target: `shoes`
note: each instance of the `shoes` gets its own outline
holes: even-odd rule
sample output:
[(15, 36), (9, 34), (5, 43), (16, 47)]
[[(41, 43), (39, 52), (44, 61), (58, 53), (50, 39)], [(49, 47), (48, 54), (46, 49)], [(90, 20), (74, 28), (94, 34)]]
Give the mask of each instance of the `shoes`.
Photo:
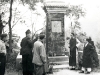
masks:
[(75, 68), (71, 68), (70, 70), (75, 70)]
[(80, 71), (79, 73), (84, 73), (84, 71)]
[(81, 73), (90, 74), (90, 72), (79, 71), (81, 72), (78, 73)]
[(90, 74), (90, 72), (86, 72), (85, 74)]

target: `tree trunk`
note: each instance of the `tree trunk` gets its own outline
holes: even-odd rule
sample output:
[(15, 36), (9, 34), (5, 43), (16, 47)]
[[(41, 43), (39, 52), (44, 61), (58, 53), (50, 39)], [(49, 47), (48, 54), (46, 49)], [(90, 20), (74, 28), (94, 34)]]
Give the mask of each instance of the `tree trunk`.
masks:
[(10, 5), (10, 10), (9, 23), (9, 48), (11, 53), (12, 49), (12, 43), (11, 45), (12, 41), (12, 31), (11, 26), (12, 14), (12, 8), (13, 0), (11, 0)]

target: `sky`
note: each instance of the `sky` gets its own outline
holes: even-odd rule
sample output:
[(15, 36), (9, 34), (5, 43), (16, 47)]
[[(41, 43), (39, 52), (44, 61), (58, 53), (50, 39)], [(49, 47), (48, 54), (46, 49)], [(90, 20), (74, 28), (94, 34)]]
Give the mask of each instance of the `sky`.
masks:
[[(99, 0), (57, 0), (55, 1), (62, 1), (66, 4), (75, 5), (82, 5), (83, 9), (85, 9), (86, 13), (86, 16), (85, 17), (81, 17), (79, 20), (79, 21), (81, 24), (81, 25), (83, 32), (84, 32), (88, 33), (86, 34), (92, 37), (94, 41), (96, 41), (100, 40), (100, 35), (99, 37), (100, 33), (100, 28), (99, 30), (100, 24), (100, 20), (99, 22), (100, 18), (100, 7)], [(30, 9), (29, 11), (27, 6), (27, 8), (23, 6), (19, 6), (19, 7), (17, 6), (20, 11), (21, 9), (22, 13), (22, 14), (27, 11), (27, 13), (23, 15), (26, 16), (26, 19), (30, 17), (28, 16), (31, 16), (31, 19), (30, 20), (28, 19), (30, 21), (27, 21), (27, 24), (31, 26), (27, 27), (27, 25), (25, 28), (25, 25), (20, 25), (23, 26), (19, 28), (18, 24), (17, 26), (16, 24), (15, 31), (16, 29), (15, 33), (17, 33), (21, 36), (24, 37), (26, 35), (24, 35), (26, 30), (29, 28), (32, 29), (31, 24), (33, 24), (31, 23), (35, 21), (34, 26), (35, 24), (35, 31), (42, 28), (44, 25), (45, 13), (44, 15), (43, 9), (42, 11), (40, 7), (39, 6), (41, 5), (37, 5), (37, 9), (38, 7), (37, 11), (35, 11), (36, 14), (37, 12), (41, 14), (42, 12), (43, 14), (41, 15), (31, 14), (34, 13), (34, 12), (31, 13)], [(47, 0), (49, 1), (51, 1), (51, 0)], [(48, 1), (46, 0), (44, 0), (46, 1)], [(55, 0), (53, 0), (54, 2)], [(17, 4), (16, 2), (15, 4)], [(20, 31), (21, 29), (21, 33)], [(14, 5), (13, 6), (14, 8)], [(32, 19), (32, 22), (31, 21)], [(23, 36), (22, 35), (23, 33)]]
[(79, 19), (80, 22), (83, 30), (84, 31), (88, 34), (87, 35), (92, 37), (94, 41), (98, 41), (99, 40), (100, 42), (99, 38), (100, 40), (100, 35), (99, 37), (100, 33), (100, 27), (99, 29), (100, 25), (100, 7), (99, 0), (66, 0), (66, 4), (68, 2), (72, 5), (82, 5), (83, 7), (86, 11), (86, 16)]
[(100, 33), (100, 27), (99, 29), (100, 25), (100, 5), (99, 0), (57, 0), (59, 1), (63, 1), (66, 3), (64, 4), (77, 5), (82, 5), (83, 9), (85, 9), (86, 13), (86, 16), (85, 17), (81, 17), (79, 20), (79, 21), (81, 24), (81, 26), (84, 33), (85, 31), (87, 35), (92, 37), (93, 40), (97, 42), (99, 40), (100, 42), (100, 35), (99, 37)]

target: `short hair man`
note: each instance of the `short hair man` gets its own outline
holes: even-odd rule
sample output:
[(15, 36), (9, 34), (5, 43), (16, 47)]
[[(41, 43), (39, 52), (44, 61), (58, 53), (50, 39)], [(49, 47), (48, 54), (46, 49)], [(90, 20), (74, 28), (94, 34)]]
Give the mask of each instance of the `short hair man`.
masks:
[(46, 51), (43, 43), (42, 42), (45, 36), (46, 35), (41, 35), (43, 34), (39, 35), (39, 36), (38, 40), (34, 43), (34, 47), (33, 52), (34, 52), (33, 61), (34, 65), (35, 69), (34, 67), (35, 71), (35, 74), (38, 75), (43, 75), (44, 71), (44, 66), (43, 66), (45, 62), (46, 64)]

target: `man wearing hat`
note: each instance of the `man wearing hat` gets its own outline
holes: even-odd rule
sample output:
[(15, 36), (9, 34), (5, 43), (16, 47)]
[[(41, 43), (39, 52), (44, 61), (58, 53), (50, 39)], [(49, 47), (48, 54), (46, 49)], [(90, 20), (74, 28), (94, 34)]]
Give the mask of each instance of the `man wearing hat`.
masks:
[(23, 75), (32, 75), (32, 47), (33, 49), (32, 36), (31, 31), (28, 29), (26, 32), (26, 37), (22, 39), (21, 44), (21, 48), (20, 53), (22, 56), (22, 63)]

